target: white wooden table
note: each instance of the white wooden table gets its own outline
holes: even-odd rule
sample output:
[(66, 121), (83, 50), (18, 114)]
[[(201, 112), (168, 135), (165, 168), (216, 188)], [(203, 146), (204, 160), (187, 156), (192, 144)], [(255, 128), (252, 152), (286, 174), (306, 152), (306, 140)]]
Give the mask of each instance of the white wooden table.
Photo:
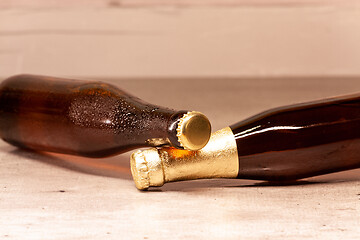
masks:
[[(129, 153), (106, 159), (88, 159), (55, 154), (45, 154), (23, 151), (1, 141), (0, 146), (0, 239), (360, 239), (360, 169), (312, 178), (291, 186), (270, 186), (265, 183), (246, 180), (204, 180), (167, 184), (162, 188), (141, 192), (135, 188), (129, 169)], [(360, 91), (360, 78), (332, 79), (223, 79), (151, 80), (109, 80), (147, 101), (172, 107), (178, 109), (192, 109), (201, 111), (208, 115), (216, 130), (263, 110), (277, 106), (342, 94)], [(174, 90), (180, 81), (183, 87)]]

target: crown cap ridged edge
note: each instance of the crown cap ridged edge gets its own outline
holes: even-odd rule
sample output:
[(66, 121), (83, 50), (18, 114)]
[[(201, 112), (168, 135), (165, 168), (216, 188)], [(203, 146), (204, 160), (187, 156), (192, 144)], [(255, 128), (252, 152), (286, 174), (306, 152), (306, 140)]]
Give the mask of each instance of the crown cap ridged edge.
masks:
[(138, 150), (132, 154), (130, 158), (131, 170), (132, 175), (136, 186), (139, 190), (144, 190), (150, 187), (149, 169), (145, 158), (145, 156), (141, 150)]
[(192, 150), (194, 151), (199, 150), (205, 146), (209, 140), (211, 135), (211, 125), (207, 117), (203, 114), (199, 112), (195, 111), (185, 113), (182, 118), (179, 119), (178, 125), (176, 129), (176, 135), (180, 146), (187, 150)]

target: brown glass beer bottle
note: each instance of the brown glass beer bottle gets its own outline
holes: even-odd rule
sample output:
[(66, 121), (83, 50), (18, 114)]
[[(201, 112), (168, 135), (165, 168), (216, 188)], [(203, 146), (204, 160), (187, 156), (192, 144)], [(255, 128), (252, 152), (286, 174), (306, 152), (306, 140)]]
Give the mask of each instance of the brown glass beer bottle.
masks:
[(209, 143), (202, 149), (198, 151), (187, 151), (170, 148), (152, 149), (135, 152), (131, 158), (132, 171), (136, 186), (140, 189), (145, 189), (151, 186), (161, 186), (166, 182), (204, 178), (237, 178), (276, 181), (288, 181), (360, 167), (360, 95), (351, 95), (277, 108), (262, 113), (215, 132), (210, 139)]
[(104, 157), (124, 152), (139, 147), (169, 145), (182, 149), (197, 150), (205, 146), (210, 136), (211, 128), (208, 120), (202, 113), (190, 111), (177, 111), (147, 103), (107, 83), (64, 79), (31, 75), (18, 75), (3, 81), (0, 86), (0, 135), (3, 140), (16, 146), (41, 151), (46, 151), (78, 155), (90, 157)]

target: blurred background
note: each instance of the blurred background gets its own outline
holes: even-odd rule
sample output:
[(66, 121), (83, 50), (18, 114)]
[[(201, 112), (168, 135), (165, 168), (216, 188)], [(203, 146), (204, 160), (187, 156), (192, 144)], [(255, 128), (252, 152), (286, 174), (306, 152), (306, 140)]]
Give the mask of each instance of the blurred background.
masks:
[(344, 76), (356, 76), (360, 74), (360, 1), (350, 0), (175, 0), (0, 0), (0, 79), (19, 73), (28, 73), (59, 76), (119, 78), (187, 77), (221, 77)]

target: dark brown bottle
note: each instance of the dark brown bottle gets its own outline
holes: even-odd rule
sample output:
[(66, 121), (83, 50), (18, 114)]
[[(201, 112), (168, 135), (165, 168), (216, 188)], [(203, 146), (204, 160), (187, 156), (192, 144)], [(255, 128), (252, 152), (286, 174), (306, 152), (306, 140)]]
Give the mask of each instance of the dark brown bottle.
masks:
[(0, 135), (2, 139), (16, 146), (42, 151), (47, 151), (93, 157), (104, 157), (124, 152), (135, 148), (147, 146), (157, 146), (168, 144), (181, 149), (198, 150), (206, 144), (210, 136), (211, 128), (208, 120), (202, 113), (185, 111), (177, 111), (147, 103), (127, 93), (112, 85), (102, 82), (84, 81), (29, 75), (18, 75), (3, 81), (0, 86)]
[[(145, 189), (150, 186), (162, 186), (165, 182), (203, 178), (237, 178), (276, 181), (288, 181), (360, 167), (360, 95), (352, 95), (272, 109), (218, 131), (213, 134), (208, 144), (202, 149), (195, 152), (166, 148), (145, 150), (134, 153), (131, 160), (134, 179), (139, 189)], [(150, 173), (139, 168), (143, 165), (151, 166)], [(162, 163), (161, 168), (149, 164), (157, 161)], [(153, 173), (154, 169), (161, 169), (157, 175)]]

